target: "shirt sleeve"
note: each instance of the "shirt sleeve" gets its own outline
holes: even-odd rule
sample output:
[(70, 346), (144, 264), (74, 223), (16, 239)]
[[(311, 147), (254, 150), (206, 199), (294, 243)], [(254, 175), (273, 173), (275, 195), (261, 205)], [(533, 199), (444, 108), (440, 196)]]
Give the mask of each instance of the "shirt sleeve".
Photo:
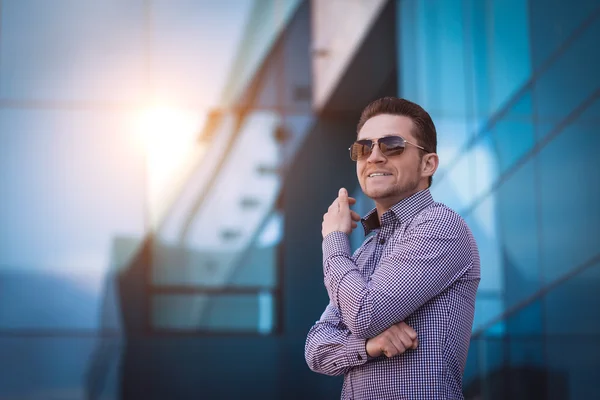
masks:
[(359, 338), (352, 334), (342, 322), (338, 311), (333, 305), (329, 304), (321, 317), (310, 330), (308, 334), (305, 346), (305, 359), (310, 369), (316, 372), (328, 375), (343, 375), (353, 367), (364, 364), (367, 360), (366, 345), (366, 340)]
[(342, 237), (338, 231), (328, 235), (324, 240), (323, 246), (325, 283), (332, 303), (338, 307), (343, 321), (354, 336), (365, 339), (374, 337), (394, 324), (404, 320), (425, 303), (442, 292), (462, 276), (472, 266), (474, 241), (461, 217), (453, 213), (442, 218), (424, 218), (397, 243), (390, 243), (394, 248), (391, 255), (382, 259), (369, 279), (364, 278), (348, 252), (349, 245), (348, 236)]

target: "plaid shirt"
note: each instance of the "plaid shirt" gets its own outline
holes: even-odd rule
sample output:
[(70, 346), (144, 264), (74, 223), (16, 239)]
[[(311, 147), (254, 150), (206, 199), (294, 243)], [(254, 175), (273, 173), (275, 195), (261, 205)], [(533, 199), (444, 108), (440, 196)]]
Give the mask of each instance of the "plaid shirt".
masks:
[[(305, 350), (306, 361), (313, 371), (329, 375), (345, 375), (341, 399), (463, 399), (462, 378), (467, 356), (474, 313), (476, 293), (480, 278), (479, 254), (476, 243), (469, 228), (459, 215), (444, 205), (433, 201), (429, 190), (423, 190), (401, 201), (383, 214), (380, 225), (376, 209), (367, 214), (362, 221), (367, 237), (362, 246), (352, 256), (348, 236), (341, 232), (332, 232), (323, 239), (323, 262), (325, 282), (330, 301), (321, 317), (308, 333)], [(404, 321), (418, 333), (419, 347), (392, 358), (382, 356), (373, 359), (366, 354), (365, 339), (374, 337), (400, 321)]]

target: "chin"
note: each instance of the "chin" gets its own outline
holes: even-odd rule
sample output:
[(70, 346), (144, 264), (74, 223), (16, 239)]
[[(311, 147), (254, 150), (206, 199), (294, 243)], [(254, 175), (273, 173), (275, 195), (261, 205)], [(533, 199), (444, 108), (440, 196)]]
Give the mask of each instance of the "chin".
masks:
[(391, 197), (393, 197), (394, 193), (386, 190), (367, 190), (365, 193), (368, 197), (374, 200), (380, 200), (385, 199)]

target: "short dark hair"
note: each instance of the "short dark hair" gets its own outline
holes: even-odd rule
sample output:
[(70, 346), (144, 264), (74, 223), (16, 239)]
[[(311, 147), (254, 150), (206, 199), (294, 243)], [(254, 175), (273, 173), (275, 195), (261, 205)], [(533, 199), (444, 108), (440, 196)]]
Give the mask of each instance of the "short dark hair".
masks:
[[(378, 115), (384, 114), (405, 116), (411, 119), (416, 127), (415, 136), (419, 145), (425, 148), (427, 153), (435, 153), (437, 149), (437, 135), (435, 126), (428, 112), (419, 105), (406, 99), (394, 97), (383, 97), (372, 102), (365, 107), (360, 117), (357, 128), (357, 134), (369, 119)], [(432, 180), (432, 176), (429, 179), (429, 186), (431, 186)]]

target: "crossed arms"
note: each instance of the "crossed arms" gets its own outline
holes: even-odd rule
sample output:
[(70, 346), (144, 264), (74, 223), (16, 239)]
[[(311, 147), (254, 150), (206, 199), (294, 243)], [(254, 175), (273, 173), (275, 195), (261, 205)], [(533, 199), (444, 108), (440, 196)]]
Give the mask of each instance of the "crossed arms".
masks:
[(369, 279), (364, 278), (351, 256), (348, 236), (343, 231), (334, 231), (327, 234), (323, 240), (324, 277), (330, 302), (320, 319), (311, 329), (308, 335), (305, 348), (306, 361), (312, 370), (329, 375), (345, 374), (349, 369), (367, 362), (370, 356), (375, 357), (382, 354), (390, 357), (403, 353), (406, 349), (417, 347), (416, 334), (412, 329), (402, 322), (429, 300), (438, 295), (463, 276), (471, 266), (472, 254), (469, 244), (467, 228), (456, 214), (445, 211), (444, 216), (444, 226), (439, 225), (439, 215), (424, 215), (412, 229), (404, 235), (399, 243), (388, 244), (394, 246), (392, 254), (381, 261)]

